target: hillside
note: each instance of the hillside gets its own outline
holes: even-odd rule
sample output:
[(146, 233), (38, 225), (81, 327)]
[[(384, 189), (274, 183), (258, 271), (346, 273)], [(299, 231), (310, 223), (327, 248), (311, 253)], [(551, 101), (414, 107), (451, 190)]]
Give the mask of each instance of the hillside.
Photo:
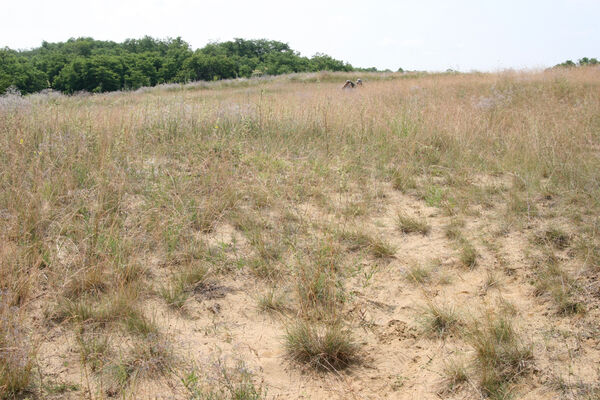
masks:
[[(600, 224), (600, 71), (596, 66), (535, 72), (451, 74), (312, 73), (183, 85), (166, 85), (135, 91), (67, 96), (56, 93), (0, 96), (0, 340), (0, 398), (352, 399), (558, 399), (597, 399), (600, 393), (597, 363), (600, 358)], [(364, 80), (362, 89), (340, 90), (345, 78)]]

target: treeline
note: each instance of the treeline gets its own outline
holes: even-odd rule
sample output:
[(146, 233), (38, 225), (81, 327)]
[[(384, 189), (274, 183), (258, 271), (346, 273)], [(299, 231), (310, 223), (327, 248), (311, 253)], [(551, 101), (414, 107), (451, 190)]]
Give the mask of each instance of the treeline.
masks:
[(236, 39), (232, 41), (209, 44), (195, 51), (181, 38), (161, 40), (146, 36), (141, 39), (128, 39), (121, 43), (83, 38), (71, 39), (66, 42), (53, 43), (43, 42), (41, 47), (25, 51), (16, 51), (8, 48), (0, 49), (0, 95), (11, 86), (24, 93), (30, 93), (49, 88), (67, 93), (80, 91), (103, 92), (152, 86), (162, 83), (183, 83), (199, 80), (214, 80), (265, 75), (276, 75), (295, 72), (332, 71), (356, 71), (350, 64), (319, 53), (310, 58), (302, 56), (285, 43), (268, 40), (252, 40)]
[(599, 64), (599, 61), (595, 58), (591, 58), (586, 57), (579, 59), (577, 63), (573, 62), (572, 60), (568, 60), (562, 63), (556, 65), (555, 67), (571, 67), (582, 66), (595, 65)]

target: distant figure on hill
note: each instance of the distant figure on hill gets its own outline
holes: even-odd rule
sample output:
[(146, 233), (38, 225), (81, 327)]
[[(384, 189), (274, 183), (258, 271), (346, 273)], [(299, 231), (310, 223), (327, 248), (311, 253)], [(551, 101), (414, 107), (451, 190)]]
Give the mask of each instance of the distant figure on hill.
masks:
[(342, 89), (351, 89), (355, 87), (355, 85), (351, 80), (347, 80)]
[(352, 89), (358, 86), (362, 87), (363, 85), (363, 83), (361, 79), (357, 79), (356, 84), (350, 80), (347, 80), (344, 85), (342, 89)]

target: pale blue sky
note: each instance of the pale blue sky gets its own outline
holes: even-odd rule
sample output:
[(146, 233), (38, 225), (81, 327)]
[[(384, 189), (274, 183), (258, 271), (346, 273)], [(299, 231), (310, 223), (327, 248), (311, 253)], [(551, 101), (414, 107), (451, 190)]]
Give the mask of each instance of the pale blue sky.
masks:
[(71, 37), (90, 36), (97, 39), (121, 41), (126, 38), (137, 38), (147, 35), (160, 38), (180, 36), (195, 48), (201, 47), (211, 40), (227, 40), (237, 37), (250, 39), (264, 38), (288, 42), (292, 48), (307, 56), (323, 52), (358, 66), (396, 69), (443, 70), (450, 68), (464, 70), (495, 70), (509, 68), (536, 68), (550, 66), (568, 59), (575, 60), (584, 56), (600, 58), (600, 0), (529, 0), (479, 1), (475, 0), (371, 1), (259, 0), (199, 1), (185, 0), (112, 0), (96, 1), (74, 0), (5, 0), (1, 6), (0, 47), (27, 48), (39, 46), (42, 41), (64, 41)]

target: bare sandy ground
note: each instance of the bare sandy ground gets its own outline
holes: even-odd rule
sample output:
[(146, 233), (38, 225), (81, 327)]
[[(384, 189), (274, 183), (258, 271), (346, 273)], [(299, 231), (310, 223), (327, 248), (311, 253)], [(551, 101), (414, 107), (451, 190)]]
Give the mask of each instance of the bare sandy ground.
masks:
[[(391, 260), (380, 261), (355, 257), (353, 271), (347, 274), (346, 288), (349, 298), (343, 310), (360, 350), (361, 362), (345, 370), (327, 373), (317, 372), (289, 360), (284, 352), (283, 337), (290, 315), (285, 313), (264, 313), (257, 308), (257, 298), (271, 287), (260, 279), (241, 271), (216, 277), (188, 300), (182, 311), (173, 310), (157, 297), (145, 299), (145, 313), (156, 321), (172, 346), (176, 358), (209, 374), (217, 362), (234, 366), (240, 359), (254, 375), (255, 383), (263, 387), (267, 398), (282, 399), (474, 399), (483, 398), (475, 382), (466, 382), (457, 390), (446, 392), (444, 367), (454, 359), (470, 360), (474, 351), (460, 335), (451, 334), (443, 339), (424, 334), (420, 320), (426, 299), (454, 306), (465, 320), (480, 320), (485, 311), (511, 307), (519, 334), (534, 346), (533, 371), (514, 386), (515, 399), (557, 399), (565, 396), (551, 384), (559, 378), (575, 386), (597, 382), (600, 356), (598, 293), (591, 292), (586, 301), (587, 313), (561, 317), (546, 298), (532, 295), (529, 239), (543, 223), (533, 221), (524, 228), (502, 232), (504, 224), (502, 206), (481, 207), (464, 220), (463, 234), (472, 242), (479, 254), (477, 266), (473, 270), (460, 266), (457, 243), (446, 236), (445, 229), (452, 219), (437, 208), (427, 206), (422, 199), (384, 187), (377, 212), (360, 220), (361, 228), (395, 245), (397, 251)], [(57, 326), (42, 338), (38, 357), (43, 371), (54, 371), (48, 376), (59, 381), (77, 383), (83, 391), (56, 395), (62, 397), (98, 396), (95, 389), (86, 394), (86, 387), (94, 387), (92, 374), (81, 370), (74, 335), (70, 329)], [(158, 379), (137, 381), (124, 396), (128, 398), (169, 399), (190, 398), (180, 379), (186, 371), (184, 367), (172, 375)], [(249, 249), (242, 234), (229, 224), (222, 224), (205, 239), (230, 247), (229, 256), (235, 258)], [(432, 229), (428, 235), (404, 234), (397, 229), (395, 217), (400, 210), (426, 219)], [(313, 204), (304, 204), (296, 211), (309, 221), (321, 222), (337, 218)], [(417, 265), (433, 265), (430, 283), (419, 284), (407, 279), (408, 268)], [(294, 285), (284, 279), (276, 287), (293, 305)], [(579, 273), (577, 259), (565, 252), (559, 255), (573, 274)], [(165, 273), (160, 265), (147, 260), (153, 281), (158, 282)], [(494, 284), (486, 290), (485, 283), (491, 273), (495, 278)], [(352, 195), (344, 193), (338, 200), (343, 203)], [(553, 204), (539, 202), (542, 212)], [(117, 342), (123, 339), (116, 333), (110, 340)]]

